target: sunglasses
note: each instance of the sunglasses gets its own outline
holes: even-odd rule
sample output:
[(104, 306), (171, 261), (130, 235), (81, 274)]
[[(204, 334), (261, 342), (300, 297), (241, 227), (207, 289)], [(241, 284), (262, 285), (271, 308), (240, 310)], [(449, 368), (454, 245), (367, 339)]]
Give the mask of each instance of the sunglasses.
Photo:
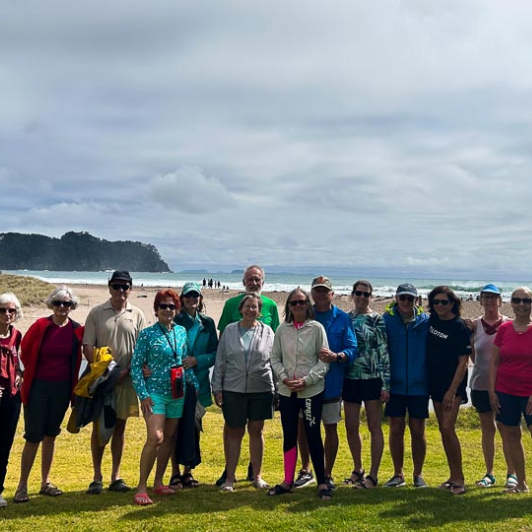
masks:
[(131, 285), (129, 284), (112, 284), (111, 286), (113, 290), (120, 291), (118, 290), (127, 291), (131, 288)]
[(167, 309), (171, 310), (175, 310), (176, 309), (176, 305), (174, 304), (166, 304), (163, 303), (159, 304), (159, 309), (163, 310), (167, 310)]
[(8, 308), (0, 307), (0, 314), (4, 314), (7, 313), (12, 314), (16, 314), (17, 310), (12, 308)]
[(400, 295), (398, 297), (400, 301), (406, 301), (413, 302), (415, 299), (415, 297), (410, 295)]
[(60, 307), (62, 306), (68, 308), (70, 308), (73, 304), (73, 302), (72, 301), (68, 301), (54, 300), (53, 302), (52, 300), (52, 305), (56, 307)]
[(307, 300), (293, 300), (289, 302), (290, 307), (294, 307), (298, 305), (300, 306), (304, 306), (308, 304)]
[(183, 297), (189, 299), (195, 298), (199, 298), (200, 294), (196, 292), (190, 292), (186, 294), (183, 294)]
[(518, 304), (522, 303), (527, 305), (531, 305), (532, 303), (532, 299), (530, 298), (525, 298), (513, 297), (512, 296), (511, 301), (514, 304)]
[(368, 298), (371, 296), (371, 292), (362, 291), (358, 290), (356, 290), (355, 289), (354, 294), (359, 297), (362, 296)]
[(437, 306), (438, 305), (447, 306), (450, 302), (450, 300), (444, 299), (435, 299), (434, 301), (433, 299), (433, 304)]

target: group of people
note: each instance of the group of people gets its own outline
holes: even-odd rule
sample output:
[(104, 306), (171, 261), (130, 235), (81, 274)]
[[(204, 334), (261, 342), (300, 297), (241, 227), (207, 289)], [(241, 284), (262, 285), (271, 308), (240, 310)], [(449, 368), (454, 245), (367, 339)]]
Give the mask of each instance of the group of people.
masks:
[[(264, 489), (268, 496), (279, 496), (315, 482), (320, 500), (331, 500), (335, 487), (333, 470), (339, 446), (338, 430), (343, 403), (347, 438), (354, 469), (344, 483), (358, 489), (373, 489), (379, 485), (379, 468), (383, 454), (382, 405), (389, 420), (389, 445), (394, 471), (384, 487), (404, 487), (404, 442), (407, 423), (410, 431), (413, 463), (412, 479), (414, 488), (428, 487), (422, 475), (426, 452), (425, 425), (432, 399), (449, 468), (449, 477), (439, 486), (456, 496), (466, 492), (461, 450), (455, 427), (460, 405), (468, 401), (466, 390), (468, 359), (474, 362), (471, 380), (472, 402), (479, 415), (486, 474), (475, 484), (487, 488), (497, 483), (493, 472), (496, 427), (500, 430), (507, 467), (505, 489), (507, 493), (528, 492), (520, 427), (522, 414), (532, 433), (532, 291), (521, 286), (510, 295), (514, 320), (500, 314), (501, 291), (490, 283), (479, 292), (483, 315), (474, 321), (461, 319), (461, 301), (448, 286), (437, 286), (428, 295), (428, 313), (420, 306), (417, 288), (403, 283), (382, 315), (370, 309), (373, 287), (367, 279), (355, 282), (351, 293), (354, 307), (348, 314), (334, 305), (332, 281), (323, 275), (312, 280), (310, 294), (298, 287), (288, 294), (281, 324), (276, 302), (262, 294), (265, 270), (254, 264), (244, 271), (244, 292), (226, 301), (217, 329), (213, 320), (205, 315), (201, 284), (188, 281), (180, 293), (171, 289), (159, 290), (153, 303), (156, 322), (148, 328), (142, 311), (128, 301), (134, 282), (127, 271), (114, 271), (109, 281), (110, 299), (91, 310), (83, 327), (68, 315), (79, 304), (74, 292), (66, 286), (57, 287), (45, 301), (52, 315), (35, 320), (23, 337), (13, 324), (23, 315), (20, 303), (13, 293), (0, 294), (0, 507), (8, 504), (2, 496), (9, 457), (22, 405), (24, 409), (25, 442), (14, 503), (29, 502), (28, 479), (42, 441), (41, 494), (54, 497), (63, 493), (50, 479), (55, 441), (77, 386), (82, 355), (89, 361), (85, 374), (96, 373), (108, 392), (104, 399), (108, 437), (102, 437), (101, 423), (94, 422), (90, 441), (94, 475), (86, 493), (96, 496), (104, 490), (102, 464), (105, 448), (110, 441), (112, 464), (109, 491), (126, 492), (130, 490), (120, 473), (127, 419), (142, 413), (148, 433), (140, 458), (140, 475), (133, 502), (142, 506), (152, 504), (146, 484), (156, 463), (153, 494), (170, 495), (183, 487), (197, 487), (192, 471), (201, 461), (200, 438), (203, 414), (213, 401), (222, 409), (225, 423), (223, 434), (225, 469), (216, 483), (225, 492), (234, 492), (243, 435), (248, 429), (250, 462), (246, 476), (257, 489)], [(272, 487), (262, 478), (265, 421), (273, 418), (275, 408), (279, 410), (283, 434), (283, 479)], [(363, 468), (360, 423), (362, 403), (365, 408), (371, 444), (369, 473)], [(107, 349), (113, 362), (102, 371), (100, 353)], [(172, 472), (168, 484), (163, 481), (170, 460)], [(301, 465), (296, 477), (299, 450)]]

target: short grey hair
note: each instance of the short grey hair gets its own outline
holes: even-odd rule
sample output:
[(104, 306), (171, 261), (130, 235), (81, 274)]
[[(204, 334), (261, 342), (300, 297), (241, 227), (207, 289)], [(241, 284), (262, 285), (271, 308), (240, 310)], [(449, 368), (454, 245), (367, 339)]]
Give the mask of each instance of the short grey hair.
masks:
[(244, 272), (243, 279), (244, 279), (248, 271), (252, 269), (256, 269), (260, 270), (263, 281), (265, 280), (265, 273), (264, 269), (261, 266), (254, 264), (247, 267)]
[(56, 288), (55, 288), (53, 292), (45, 299), (45, 303), (48, 308), (51, 309), (53, 308), (52, 301), (65, 299), (68, 298), (73, 303), (71, 309), (73, 310), (77, 308), (79, 301), (75, 295), (71, 288), (70, 288), (65, 285), (62, 285)]
[(4, 293), (0, 295), (0, 305), (10, 303), (14, 304), (16, 309), (16, 314), (14, 320), (15, 321), (22, 318), (23, 316), (21, 305), (17, 297), (14, 293), (8, 292), (9, 293)]

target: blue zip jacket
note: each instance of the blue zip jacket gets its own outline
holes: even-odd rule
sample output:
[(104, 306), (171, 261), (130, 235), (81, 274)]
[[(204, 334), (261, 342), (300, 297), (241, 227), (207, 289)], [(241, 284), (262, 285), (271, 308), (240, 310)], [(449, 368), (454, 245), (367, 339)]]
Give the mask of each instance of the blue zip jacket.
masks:
[(388, 306), (383, 316), (386, 325), (390, 360), (390, 392), (395, 394), (415, 396), (428, 396), (427, 370), (426, 363), (426, 340), (428, 332), (428, 323), (429, 317), (420, 307), (415, 307), (415, 320), (407, 324), (404, 323), (397, 307), (397, 302)]
[(356, 337), (353, 326), (352, 321), (346, 312), (333, 305), (332, 308), (332, 316), (330, 321), (326, 328), (326, 332), (330, 350), (336, 353), (343, 352), (347, 357), (347, 362), (333, 362), (329, 364), (329, 369), (325, 378), (324, 401), (329, 402), (341, 398), (343, 382), (346, 371), (356, 358), (358, 353)]

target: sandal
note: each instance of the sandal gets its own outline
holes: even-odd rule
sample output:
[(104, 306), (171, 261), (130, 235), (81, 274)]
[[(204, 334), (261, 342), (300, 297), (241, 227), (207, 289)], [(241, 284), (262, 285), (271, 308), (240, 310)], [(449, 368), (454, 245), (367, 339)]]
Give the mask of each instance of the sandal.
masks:
[(359, 471), (355, 470), (352, 471), (351, 477), (347, 478), (344, 479), (343, 484), (348, 485), (355, 485), (360, 483), (364, 481), (365, 476), (364, 478), (365, 473), (364, 469), (363, 469)]
[(181, 475), (177, 474), (175, 474), (171, 476), (169, 483), (169, 487), (175, 489), (175, 490), (179, 489), (183, 489), (183, 484), (181, 480)]
[(103, 484), (101, 481), (93, 480), (95, 481), (91, 482), (86, 492), (86, 494), (93, 495), (97, 495), (101, 493), (103, 489)]
[(28, 498), (27, 488), (21, 488), (16, 491), (16, 492), (14, 496), (14, 503), (25, 503), (29, 502), (29, 496)]
[(49, 482), (43, 487), (42, 487), (39, 493), (42, 495), (46, 495), (51, 497), (55, 497), (59, 496), (63, 494), (62, 490), (53, 484)]
[(492, 474), (486, 473), (484, 477), (481, 479), (475, 482), (475, 485), (480, 487), (487, 488), (491, 487), (496, 484), (496, 480), (495, 478)]
[(359, 482), (352, 487), (355, 489), (371, 489), (376, 488), (378, 483), (378, 479), (371, 476), (372, 475), (367, 475), (365, 479), (363, 481)]
[(502, 492), (504, 494), (519, 494), (528, 493), (530, 489), (526, 488), (519, 488), (516, 486), (513, 487), (504, 489)]
[(453, 484), (449, 491), (451, 495), (462, 495), (466, 493), (466, 489), (464, 485), (457, 484)]
[(126, 485), (125, 481), (122, 479), (117, 479), (110, 484), (108, 489), (112, 492), (117, 492), (124, 493), (130, 491), (131, 489), (130, 487)]
[(181, 482), (184, 488), (195, 488), (199, 486), (199, 482), (195, 479), (191, 473), (185, 473), (185, 474), (181, 476)]
[(135, 494), (134, 499), (134, 504), (141, 506), (145, 506), (153, 504), (153, 502), (146, 493), (141, 493), (143, 494)]
[(450, 490), (454, 485), (454, 483), (449, 480), (448, 480), (438, 486), (439, 489)]
[(171, 495), (175, 494), (175, 490), (168, 486), (162, 485), (153, 488), (153, 492), (157, 495), (162, 495), (166, 496), (167, 495)]
[(328, 488), (323, 488), (318, 491), (318, 498), (323, 501), (328, 501), (332, 499), (332, 492), (333, 491)]
[(508, 488), (512, 488), (516, 486), (517, 486), (518, 482), (517, 476), (514, 474), (508, 474), (507, 477), (505, 487)]
[(263, 489), (267, 489), (270, 487), (268, 483), (261, 478), (255, 478), (252, 483), (255, 488), (260, 490)]
[(233, 484), (230, 484), (226, 482), (221, 487), (221, 491), (224, 492), (233, 493), (234, 491), (234, 489)]
[(290, 488), (286, 488), (281, 484), (277, 484), (272, 488), (267, 491), (267, 496), (275, 496), (282, 495), (290, 493), (292, 493), (292, 488), (293, 484)]

